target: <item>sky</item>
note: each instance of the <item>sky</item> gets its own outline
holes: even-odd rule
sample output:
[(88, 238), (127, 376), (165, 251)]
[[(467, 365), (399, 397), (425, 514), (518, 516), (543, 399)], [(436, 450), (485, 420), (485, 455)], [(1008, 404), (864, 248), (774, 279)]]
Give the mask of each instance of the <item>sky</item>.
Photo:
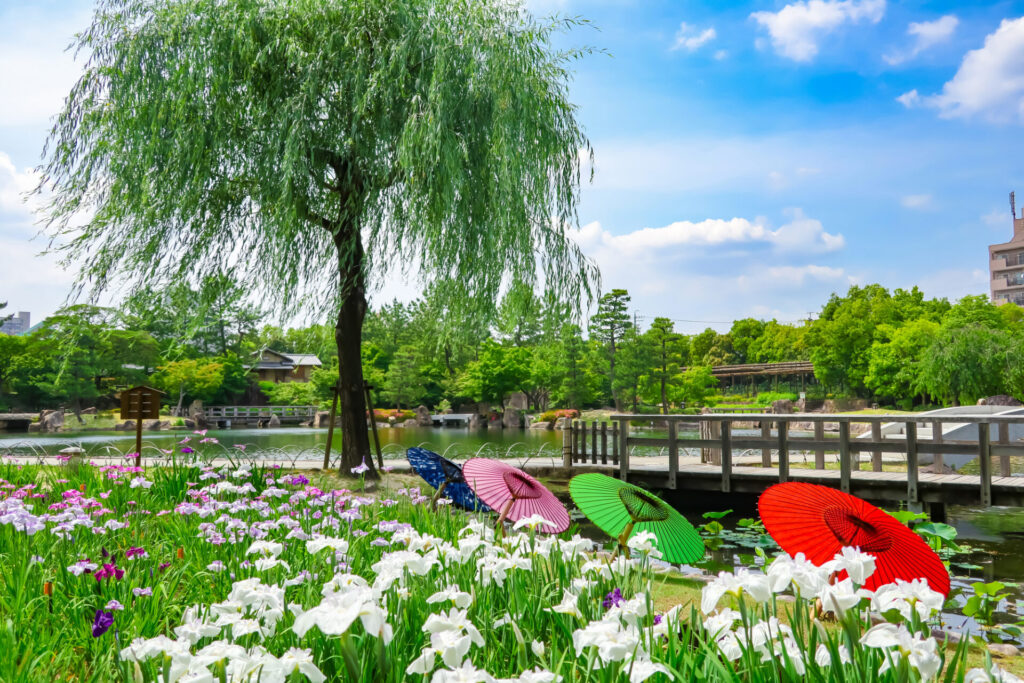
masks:
[[(656, 314), (677, 320), (676, 329), (690, 333), (748, 316), (794, 322), (817, 312), (832, 292), (843, 292), (852, 284), (880, 283), (890, 288), (918, 286), (929, 296), (954, 298), (988, 292), (987, 244), (1007, 241), (1012, 233), (1007, 193), (1019, 189), (1024, 204), (1024, 2), (975, 2), (856, 0), (671, 0), (528, 0), (530, 12), (581, 16), (592, 22), (558, 38), (559, 44), (598, 48), (576, 63), (571, 95), (594, 151), (593, 181), (584, 184), (574, 238), (602, 270), (602, 289), (628, 288), (632, 309), (649, 322)], [(65, 49), (75, 31), (88, 25), (92, 3), (75, 1), (26, 3), (0, 0), (0, 301), (9, 300), (8, 310), (30, 310), (35, 321), (62, 305), (74, 276), (45, 251), (32, 207), (20, 199), (32, 185), (49, 124), (81, 67)], [(416, 284), (389, 277), (374, 301), (415, 296)]]

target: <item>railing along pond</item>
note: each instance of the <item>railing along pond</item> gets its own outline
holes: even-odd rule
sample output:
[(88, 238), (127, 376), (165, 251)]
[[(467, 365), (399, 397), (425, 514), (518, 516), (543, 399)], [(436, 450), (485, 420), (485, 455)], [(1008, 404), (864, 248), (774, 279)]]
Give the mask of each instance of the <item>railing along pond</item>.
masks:
[[(573, 421), (563, 433), (563, 463), (565, 467), (617, 464), (620, 478), (627, 479), (630, 472), (631, 456), (637, 447), (655, 448), (668, 454), (666, 487), (676, 488), (680, 449), (701, 449), (701, 463), (720, 467), (720, 491), (731, 492), (734, 469), (734, 454), (738, 451), (760, 451), (760, 468), (777, 468), (778, 482), (790, 480), (790, 458), (793, 453), (814, 454), (814, 470), (826, 470), (826, 453), (838, 453), (839, 489), (849, 492), (853, 472), (861, 469), (861, 454), (870, 454), (864, 463), (874, 472), (883, 472), (883, 453), (905, 454), (906, 498), (911, 503), (919, 502), (920, 455), (932, 455), (932, 472), (944, 475), (943, 455), (977, 456), (979, 465), (979, 502), (984, 506), (992, 505), (993, 457), (998, 458), (998, 477), (1012, 477), (1010, 456), (1024, 456), (1024, 416), (980, 415), (851, 415), (845, 414), (800, 414), (611, 415), (609, 423)], [(658, 424), (668, 432), (664, 438), (630, 433), (630, 423), (640, 421)], [(943, 425), (976, 426), (966, 439), (943, 438)], [(699, 434), (698, 438), (680, 437), (679, 426), (688, 426)], [(760, 431), (759, 435), (733, 433), (735, 429)], [(947, 474), (940, 483), (964, 478)], [(919, 425), (924, 425), (925, 439), (919, 438)], [(826, 437), (826, 424), (832, 427)], [(851, 425), (862, 425), (853, 431)]]

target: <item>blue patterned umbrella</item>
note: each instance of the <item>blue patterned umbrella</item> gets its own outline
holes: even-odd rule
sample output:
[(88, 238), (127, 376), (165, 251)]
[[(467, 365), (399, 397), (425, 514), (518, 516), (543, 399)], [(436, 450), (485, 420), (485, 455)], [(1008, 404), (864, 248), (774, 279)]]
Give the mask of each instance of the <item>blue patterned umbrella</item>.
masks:
[(407, 458), (414, 471), (437, 491), (432, 500), (432, 507), (442, 495), (446, 496), (462, 508), (473, 511), (490, 511), (489, 507), (478, 499), (463, 477), (461, 466), (429, 450), (414, 447), (407, 450)]

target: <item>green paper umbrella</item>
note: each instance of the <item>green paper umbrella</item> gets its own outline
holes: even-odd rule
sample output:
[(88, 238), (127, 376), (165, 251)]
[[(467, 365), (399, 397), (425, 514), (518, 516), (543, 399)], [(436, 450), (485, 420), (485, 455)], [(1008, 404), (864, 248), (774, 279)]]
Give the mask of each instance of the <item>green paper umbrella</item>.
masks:
[(689, 522), (673, 508), (655, 496), (640, 488), (600, 473), (588, 473), (575, 476), (570, 482), (569, 489), (573, 501), (586, 516), (607, 534), (618, 539), (620, 546), (624, 547), (631, 534), (646, 530), (656, 536), (658, 549), (662, 554), (662, 559), (671, 563), (692, 563), (704, 557), (704, 544), (699, 534)]

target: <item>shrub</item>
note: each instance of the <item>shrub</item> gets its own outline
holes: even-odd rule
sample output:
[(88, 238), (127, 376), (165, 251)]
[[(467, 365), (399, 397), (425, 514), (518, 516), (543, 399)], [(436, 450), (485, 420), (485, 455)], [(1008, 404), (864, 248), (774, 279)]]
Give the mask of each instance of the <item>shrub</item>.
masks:
[(551, 422), (560, 418), (574, 419), (579, 417), (580, 413), (577, 409), (554, 409), (543, 412), (538, 418), (538, 422)]

